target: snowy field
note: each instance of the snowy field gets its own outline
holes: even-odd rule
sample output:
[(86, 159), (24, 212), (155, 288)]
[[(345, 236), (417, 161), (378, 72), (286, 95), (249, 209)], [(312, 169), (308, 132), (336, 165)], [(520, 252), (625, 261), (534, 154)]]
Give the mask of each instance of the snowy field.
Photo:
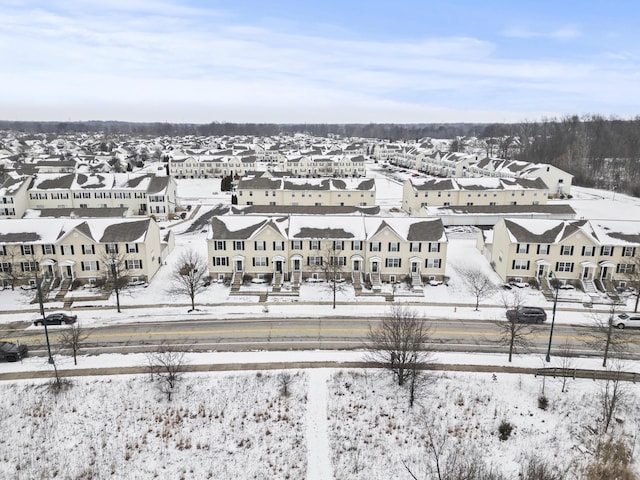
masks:
[[(287, 380), (280, 371), (184, 375), (170, 402), (149, 375), (75, 378), (69, 390), (54, 395), (43, 381), (0, 382), (0, 429), (5, 433), (0, 440), (0, 478), (27, 480), (38, 478), (84, 479), (99, 478), (128, 479), (368, 479), (410, 478), (404, 464), (419, 478), (437, 478), (431, 442), (436, 445), (443, 470), (454, 460), (477, 461), (512, 480), (534, 458), (549, 465), (562, 479), (582, 479), (585, 466), (594, 459), (595, 445), (601, 425), (601, 396), (604, 383), (587, 380), (568, 381), (566, 393), (561, 393), (561, 381), (510, 374), (437, 373), (432, 376), (413, 408), (409, 408), (406, 390), (400, 390), (383, 371), (314, 369), (290, 372)], [(611, 430), (632, 445), (640, 427), (640, 386), (627, 384)], [(509, 438), (500, 441), (497, 428), (504, 420), (514, 427)], [(542, 388), (550, 404), (544, 411), (537, 406)]]

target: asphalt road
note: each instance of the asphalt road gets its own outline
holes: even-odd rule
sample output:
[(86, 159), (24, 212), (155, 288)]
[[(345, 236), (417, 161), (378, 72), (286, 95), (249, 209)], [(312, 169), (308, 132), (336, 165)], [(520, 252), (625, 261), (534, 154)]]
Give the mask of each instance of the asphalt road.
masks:
[[(361, 349), (371, 326), (375, 328), (379, 320), (343, 318), (325, 318), (321, 319), (289, 319), (281, 321), (270, 319), (197, 320), (169, 322), (151, 322), (122, 324), (86, 329), (90, 336), (83, 344), (83, 353), (124, 353), (154, 350), (163, 343), (182, 346), (193, 350), (234, 351), (267, 350), (338, 349)], [(484, 352), (506, 352), (506, 347), (497, 344), (502, 335), (494, 322), (471, 320), (446, 320), (428, 322), (432, 328), (430, 349), (446, 351)], [(552, 355), (560, 350), (566, 340), (574, 354), (587, 355), (601, 355), (598, 351), (586, 346), (584, 340), (590, 336), (588, 327), (556, 324), (553, 333)], [(3, 326), (0, 336), (8, 336), (29, 344), (31, 354), (45, 354), (44, 327), (26, 329), (26, 321)], [(549, 339), (550, 323), (542, 325), (530, 325), (531, 332), (528, 336), (533, 345), (532, 351), (537, 354), (546, 352)], [(614, 334), (623, 340), (631, 357), (640, 359), (640, 331), (614, 329)], [(55, 352), (59, 339), (59, 331), (68, 327), (49, 327), (50, 341)]]

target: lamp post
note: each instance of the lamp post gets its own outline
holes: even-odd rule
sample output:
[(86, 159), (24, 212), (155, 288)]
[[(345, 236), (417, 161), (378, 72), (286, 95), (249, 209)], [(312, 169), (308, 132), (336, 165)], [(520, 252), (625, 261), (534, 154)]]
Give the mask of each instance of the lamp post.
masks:
[(47, 346), (48, 356), (48, 364), (54, 364), (53, 358), (51, 353), (50, 342), (48, 332), (48, 328), (44, 310), (42, 291), (41, 283), (43, 279), (39, 278), (37, 270), (36, 269), (35, 276), (39, 305), (42, 318), (42, 323), (44, 327)]
[(552, 318), (548, 347), (545, 360), (550, 363), (550, 353), (551, 349), (553, 332), (555, 320), (556, 310), (558, 298), (559, 283), (553, 271), (550, 271), (547, 278), (555, 280), (555, 292), (553, 309), (552, 314)]

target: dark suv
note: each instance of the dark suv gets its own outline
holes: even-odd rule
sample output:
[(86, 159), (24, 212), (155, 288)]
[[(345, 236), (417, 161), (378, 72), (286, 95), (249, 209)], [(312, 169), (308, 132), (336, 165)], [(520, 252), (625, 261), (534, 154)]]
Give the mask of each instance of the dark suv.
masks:
[(10, 362), (14, 362), (19, 360), (27, 356), (28, 349), (26, 345), (9, 342), (0, 342), (0, 358)]
[(546, 321), (547, 317), (546, 313), (543, 308), (537, 307), (530, 307), (525, 306), (515, 309), (507, 310), (506, 315), (508, 320), (523, 323), (542, 323)]

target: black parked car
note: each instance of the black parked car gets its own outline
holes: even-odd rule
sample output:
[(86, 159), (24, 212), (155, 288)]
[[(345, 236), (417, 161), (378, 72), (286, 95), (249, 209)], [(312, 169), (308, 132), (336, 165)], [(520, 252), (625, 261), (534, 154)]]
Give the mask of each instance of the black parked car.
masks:
[(70, 315), (63, 313), (55, 313), (45, 316), (44, 321), (41, 317), (33, 321), (35, 326), (42, 325), (46, 322), (47, 325), (54, 325), (71, 324), (75, 323), (77, 319), (77, 315)]
[(10, 342), (0, 342), (0, 359), (2, 359), (10, 362), (14, 362), (19, 360), (27, 356), (28, 350), (27, 346), (23, 344), (18, 344)]
[(514, 321), (522, 323), (543, 323), (547, 318), (546, 312), (542, 308), (538, 307), (528, 307), (524, 306), (516, 309), (507, 310), (506, 314), (508, 321)]

